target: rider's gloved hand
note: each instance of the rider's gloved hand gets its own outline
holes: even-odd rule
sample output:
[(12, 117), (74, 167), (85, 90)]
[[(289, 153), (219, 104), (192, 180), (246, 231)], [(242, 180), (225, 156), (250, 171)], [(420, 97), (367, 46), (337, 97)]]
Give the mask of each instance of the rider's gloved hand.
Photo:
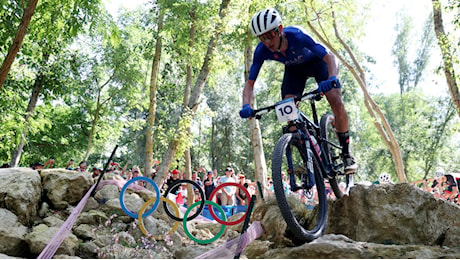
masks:
[(336, 77), (337, 76), (332, 76), (327, 80), (323, 81), (318, 84), (318, 89), (320, 93), (326, 93), (332, 89), (333, 88), (341, 88), (341, 85), (339, 81)]
[(250, 105), (251, 104), (244, 104), (242, 108), (239, 113), (241, 118), (248, 118), (252, 116), (253, 110)]

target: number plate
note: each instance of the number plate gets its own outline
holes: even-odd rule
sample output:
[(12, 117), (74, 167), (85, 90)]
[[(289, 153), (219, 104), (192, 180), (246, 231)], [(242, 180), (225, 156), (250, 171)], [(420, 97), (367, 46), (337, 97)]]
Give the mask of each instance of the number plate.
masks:
[(294, 120), (298, 118), (298, 113), (297, 108), (294, 101), (294, 98), (289, 98), (281, 101), (276, 104), (276, 112), (278, 119), (281, 123), (283, 122), (290, 121)]

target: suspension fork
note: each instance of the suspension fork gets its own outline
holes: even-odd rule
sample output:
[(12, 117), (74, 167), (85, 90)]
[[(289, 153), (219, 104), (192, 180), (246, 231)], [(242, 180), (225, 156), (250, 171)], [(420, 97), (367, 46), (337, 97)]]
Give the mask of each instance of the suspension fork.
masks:
[(292, 156), (291, 147), (288, 145), (286, 149), (286, 155), (288, 166), (288, 170), (289, 182), (291, 191), (296, 192), (294, 191), (298, 190), (295, 179), (294, 167), (293, 165)]
[[(290, 144), (286, 148), (286, 155), (288, 166), (288, 172), (289, 178), (290, 190), (294, 192), (302, 188), (310, 190), (315, 184), (314, 170), (313, 165), (313, 157), (314, 155), (310, 148), (310, 145), (308, 140), (301, 141), (306, 145), (305, 148), (307, 158), (307, 165), (301, 165), (308, 171), (300, 176), (301, 186), (296, 183), (296, 178), (294, 170), (294, 166), (292, 158), (292, 152)], [(300, 135), (302, 135), (299, 130)]]

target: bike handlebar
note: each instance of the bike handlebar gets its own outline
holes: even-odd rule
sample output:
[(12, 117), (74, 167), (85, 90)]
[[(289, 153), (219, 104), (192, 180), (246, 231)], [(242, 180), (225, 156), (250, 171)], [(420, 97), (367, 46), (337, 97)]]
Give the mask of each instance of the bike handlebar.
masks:
[[(317, 90), (319, 89), (315, 89), (305, 93), (301, 96), (299, 97), (295, 97), (294, 100), (296, 102), (308, 100), (313, 100), (317, 101), (321, 100), (321, 99), (323, 95)], [(276, 108), (277, 102), (276, 104), (265, 107), (259, 109), (253, 110), (252, 116), (250, 117), (255, 117), (256, 119), (260, 119), (263, 115), (269, 112), (274, 109)]]

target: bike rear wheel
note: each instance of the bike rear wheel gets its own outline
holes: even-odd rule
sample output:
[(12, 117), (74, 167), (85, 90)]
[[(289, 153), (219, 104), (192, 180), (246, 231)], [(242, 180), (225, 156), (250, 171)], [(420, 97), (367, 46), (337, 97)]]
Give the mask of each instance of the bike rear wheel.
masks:
[(325, 155), (326, 163), (333, 167), (330, 170), (331, 174), (329, 180), (330, 185), (335, 195), (338, 199), (342, 198), (344, 194), (348, 194), (350, 188), (354, 185), (353, 174), (349, 174), (345, 175), (343, 172), (338, 169), (334, 169), (334, 167), (339, 167), (337, 166), (342, 164), (340, 155), (341, 149), (336, 131), (335, 124), (334, 115), (330, 113), (327, 113), (322, 116), (320, 123), (321, 136), (322, 140), (321, 144)]
[[(327, 200), (325, 191), (324, 180), (318, 162), (311, 152), (309, 155), (304, 144), (300, 143), (300, 138), (294, 134), (284, 134), (278, 141), (275, 147), (272, 157), (272, 175), (275, 195), (282, 215), (286, 222), (289, 230), (296, 238), (302, 242), (309, 242), (321, 236), (326, 228), (328, 211), (327, 206)], [(294, 201), (293, 195), (287, 195), (283, 183), (281, 171), (288, 169), (288, 173), (295, 176), (297, 184), (303, 185), (299, 177), (303, 173), (308, 172), (308, 162), (309, 156), (312, 160), (313, 164), (314, 185), (310, 190), (305, 187), (299, 190), (303, 193), (315, 194), (314, 207), (310, 207), (306, 204), (303, 205)]]

